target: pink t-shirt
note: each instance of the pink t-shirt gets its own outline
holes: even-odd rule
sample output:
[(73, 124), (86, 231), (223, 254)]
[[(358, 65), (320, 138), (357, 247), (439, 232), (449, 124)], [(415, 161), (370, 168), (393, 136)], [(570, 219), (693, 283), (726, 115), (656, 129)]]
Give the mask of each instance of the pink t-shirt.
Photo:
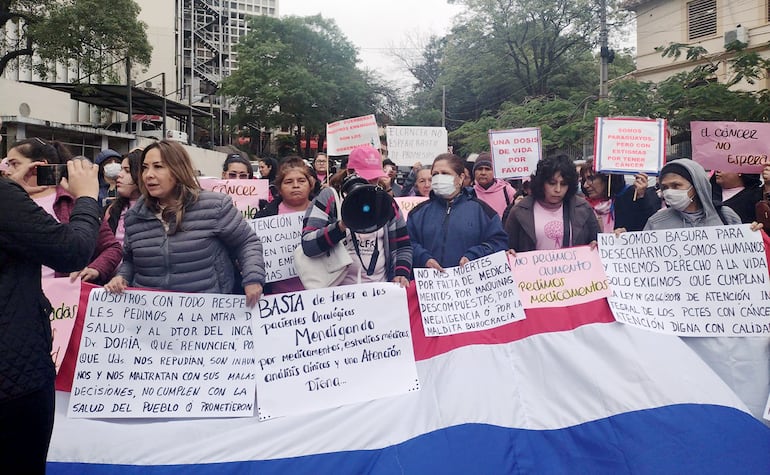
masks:
[(563, 209), (563, 204), (555, 209), (549, 209), (542, 206), (539, 202), (535, 201), (533, 209), (536, 241), (536, 250), (552, 250), (561, 248), (564, 234)]
[[(271, 285), (271, 294), (275, 294), (293, 292), (305, 290), (299, 277), (293, 277), (288, 279), (274, 282)], [(281, 202), (278, 207), (278, 214), (287, 214), (299, 212), (298, 210), (293, 210)], [(301, 245), (298, 241), (296, 245)]]

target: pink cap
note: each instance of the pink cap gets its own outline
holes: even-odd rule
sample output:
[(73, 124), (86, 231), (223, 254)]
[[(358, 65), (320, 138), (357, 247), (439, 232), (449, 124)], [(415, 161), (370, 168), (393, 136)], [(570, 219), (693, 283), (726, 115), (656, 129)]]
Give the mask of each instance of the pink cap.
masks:
[(353, 169), (357, 175), (367, 180), (371, 180), (381, 178), (387, 176), (383, 169), (382, 160), (380, 152), (371, 145), (364, 145), (355, 148), (350, 153), (347, 165), (347, 169)]

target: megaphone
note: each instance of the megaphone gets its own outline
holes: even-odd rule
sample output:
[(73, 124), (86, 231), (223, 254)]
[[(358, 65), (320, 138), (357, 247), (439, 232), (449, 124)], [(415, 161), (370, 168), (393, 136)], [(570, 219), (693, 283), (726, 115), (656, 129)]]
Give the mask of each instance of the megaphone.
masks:
[(370, 233), (382, 227), (395, 217), (394, 204), (393, 198), (379, 186), (374, 185), (354, 174), (347, 177), (343, 182), (341, 188), (343, 199), (341, 207), (342, 218), (346, 227), (357, 233)]

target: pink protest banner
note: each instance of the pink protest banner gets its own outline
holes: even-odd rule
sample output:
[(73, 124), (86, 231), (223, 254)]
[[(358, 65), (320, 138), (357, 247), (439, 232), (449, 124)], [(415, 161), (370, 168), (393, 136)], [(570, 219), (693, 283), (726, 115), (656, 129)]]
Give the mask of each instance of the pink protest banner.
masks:
[(765, 165), (770, 163), (767, 144), (770, 140), (770, 123), (740, 122), (702, 121), (692, 121), (691, 126), (692, 158), (706, 169), (731, 172), (750, 173), (760, 173)]
[(508, 256), (524, 309), (552, 307), (562, 307), (585, 303), (607, 297), (611, 294), (607, 278), (601, 263), (599, 253), (588, 246), (581, 246), (572, 248), (518, 253), (515, 258)]
[(666, 132), (666, 119), (652, 119), (620, 118), (614, 119), (597, 117), (595, 121), (595, 169), (600, 172), (635, 174), (641, 172), (652, 174), (657, 174), (663, 164), (665, 158)]
[(394, 199), (396, 203), (401, 211), (405, 219), (407, 219), (409, 212), (415, 207), (428, 199), (427, 197), (413, 196), (407, 197), (397, 197)]
[(380, 150), (380, 143), (378, 126), (374, 115), (368, 115), (359, 117), (346, 119), (339, 121), (327, 124), (327, 151), (329, 155), (347, 155), (355, 148), (362, 145), (370, 145)]
[(270, 201), (269, 184), (267, 179), (241, 180), (237, 180), (206, 178), (199, 179), (202, 189), (230, 195), (236, 208), (241, 211), (245, 219), (254, 219), (260, 208), (259, 203), (260, 200), (266, 200)]
[(77, 312), (80, 293), (80, 280), (71, 283), (69, 278), (42, 278), (42, 287), (44, 293), (51, 303), (53, 310), (50, 318), (53, 340), (51, 356), (58, 372), (65, 354), (73, 329)]
[(495, 170), (495, 178), (528, 178), (536, 172), (537, 164), (542, 157), (541, 138), (540, 128), (522, 128), (497, 131), (490, 130), (488, 134)]

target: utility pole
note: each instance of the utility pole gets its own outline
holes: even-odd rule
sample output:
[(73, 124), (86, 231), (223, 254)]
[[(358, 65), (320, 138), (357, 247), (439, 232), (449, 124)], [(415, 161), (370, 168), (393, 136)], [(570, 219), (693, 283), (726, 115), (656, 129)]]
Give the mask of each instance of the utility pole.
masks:
[(442, 86), (442, 127), (445, 127), (446, 117), (446, 86)]
[(600, 61), (600, 78), (599, 99), (606, 99), (608, 95), (608, 88), (607, 84), (608, 78), (608, 67), (610, 56), (610, 50), (608, 44), (608, 36), (606, 12), (607, 8), (607, 4), (606, 0), (600, 0)]

